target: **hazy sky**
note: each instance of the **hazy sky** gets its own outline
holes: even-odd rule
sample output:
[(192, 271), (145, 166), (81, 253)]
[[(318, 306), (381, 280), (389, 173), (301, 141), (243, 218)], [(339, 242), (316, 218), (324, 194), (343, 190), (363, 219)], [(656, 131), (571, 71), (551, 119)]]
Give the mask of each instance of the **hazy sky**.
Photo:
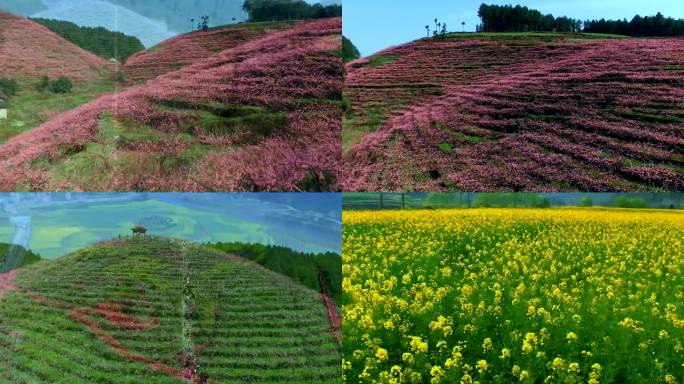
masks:
[(0, 193), (0, 242), (18, 244), (37, 252), (47, 258), (55, 258), (96, 242), (130, 234), (130, 228), (136, 224), (143, 224), (153, 234), (201, 242), (234, 241), (283, 245), (296, 250), (308, 252), (341, 251), (341, 194), (333, 193), (314, 194), (302, 193), (245, 193), (190, 194), (180, 193), (109, 193), (105, 194), (21, 193)]
[[(390, 46), (397, 45), (423, 37), (426, 32), (424, 26), (433, 23), (435, 16), (447, 24), (450, 31), (462, 31), (461, 21), (466, 21), (466, 31), (474, 31), (479, 21), (477, 11), (483, 0), (344, 0), (343, 5), (344, 34), (358, 47), (364, 57)], [(566, 16), (583, 20), (599, 18), (613, 19), (632, 18), (636, 13), (642, 16), (653, 15), (660, 11), (666, 16), (677, 18), (684, 18), (684, 0), (525, 0), (515, 1), (488, 0), (486, 4), (518, 4), (540, 10), (543, 14), (551, 13), (555, 16)]]

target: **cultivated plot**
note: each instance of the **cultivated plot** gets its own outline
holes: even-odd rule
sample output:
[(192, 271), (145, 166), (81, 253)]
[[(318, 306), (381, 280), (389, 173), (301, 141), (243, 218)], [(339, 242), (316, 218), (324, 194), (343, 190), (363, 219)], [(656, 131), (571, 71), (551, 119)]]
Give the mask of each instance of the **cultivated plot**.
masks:
[[(336, 311), (331, 301), (326, 308), (325, 296), (244, 259), (185, 241), (140, 235), (104, 243), (53, 261), (45, 261), (0, 277), (3, 298), (0, 302), (0, 381), (17, 383), (94, 382), (129, 383), (303, 383), (337, 383), (340, 375), (340, 350), (329, 315)], [(15, 280), (6, 284), (5, 277)]]
[(550, 382), (575, 383), (679, 383), (684, 377), (684, 307), (682, 303), (684, 288), (684, 217), (681, 211), (586, 208), (559, 209), (505, 209), (370, 211), (344, 212), (343, 251), (344, 380), (348, 383), (396, 382), (415, 383), (527, 383)]

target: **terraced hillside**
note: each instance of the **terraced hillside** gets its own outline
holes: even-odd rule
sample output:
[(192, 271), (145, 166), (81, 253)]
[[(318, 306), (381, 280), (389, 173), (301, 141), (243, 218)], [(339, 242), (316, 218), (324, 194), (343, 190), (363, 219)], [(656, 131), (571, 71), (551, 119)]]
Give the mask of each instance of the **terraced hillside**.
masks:
[(452, 34), (443, 39), (423, 40), (389, 49), (374, 56), (348, 63), (345, 90), (347, 111), (344, 126), (344, 190), (452, 190), (603, 191), (684, 190), (684, 39), (619, 39), (615, 36), (576, 34), (527, 34)]
[(125, 67), (128, 78), (137, 82), (151, 79), (193, 63), (198, 60), (205, 58), (217, 53), (234, 47), (273, 31), (293, 25), (287, 22), (274, 23), (259, 23), (241, 24), (224, 27), (214, 28), (210, 30), (190, 33), (171, 38), (145, 51), (135, 54), (126, 61)]
[(339, 383), (341, 375), (339, 345), (331, 333), (327, 313), (319, 294), (246, 260), (184, 241), (152, 237), (117, 239), (54, 261), (42, 262), (21, 270), (14, 282), (14, 290), (6, 291), (0, 306), (0, 382), (25, 383), (185, 383)]
[(34, 130), (15, 137), (0, 147), (0, 189), (60, 190), (151, 191), (162, 190), (221, 191), (325, 191), (338, 189), (341, 166), (340, 152), (342, 73), (340, 19), (327, 19), (302, 23), (270, 33), (197, 61), (189, 65), (113, 95), (104, 96), (79, 108), (57, 116)]

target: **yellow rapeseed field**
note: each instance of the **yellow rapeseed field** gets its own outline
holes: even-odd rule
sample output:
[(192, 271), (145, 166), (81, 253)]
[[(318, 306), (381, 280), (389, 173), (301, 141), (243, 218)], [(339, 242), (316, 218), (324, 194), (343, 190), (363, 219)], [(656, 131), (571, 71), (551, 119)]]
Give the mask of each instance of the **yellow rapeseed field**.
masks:
[(683, 383), (684, 375), (684, 214), (680, 211), (579, 209), (516, 209), (344, 212), (343, 246), (344, 382), (350, 383)]

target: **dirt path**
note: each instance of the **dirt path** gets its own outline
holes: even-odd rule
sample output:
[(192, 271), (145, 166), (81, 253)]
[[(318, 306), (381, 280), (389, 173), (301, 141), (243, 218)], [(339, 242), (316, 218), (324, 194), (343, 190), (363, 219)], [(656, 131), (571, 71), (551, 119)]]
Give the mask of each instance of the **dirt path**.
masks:
[(18, 271), (13, 270), (6, 273), (0, 274), (0, 297), (1, 299), (6, 291), (13, 291), (17, 289), (13, 284), (14, 280)]
[(341, 330), (342, 323), (340, 314), (336, 306), (330, 296), (329, 288), (322, 270), (319, 274), (319, 279), (322, 292), (321, 293), (321, 297), (326, 308), (329, 321), (331, 325), (330, 331), (341, 344), (342, 341)]

